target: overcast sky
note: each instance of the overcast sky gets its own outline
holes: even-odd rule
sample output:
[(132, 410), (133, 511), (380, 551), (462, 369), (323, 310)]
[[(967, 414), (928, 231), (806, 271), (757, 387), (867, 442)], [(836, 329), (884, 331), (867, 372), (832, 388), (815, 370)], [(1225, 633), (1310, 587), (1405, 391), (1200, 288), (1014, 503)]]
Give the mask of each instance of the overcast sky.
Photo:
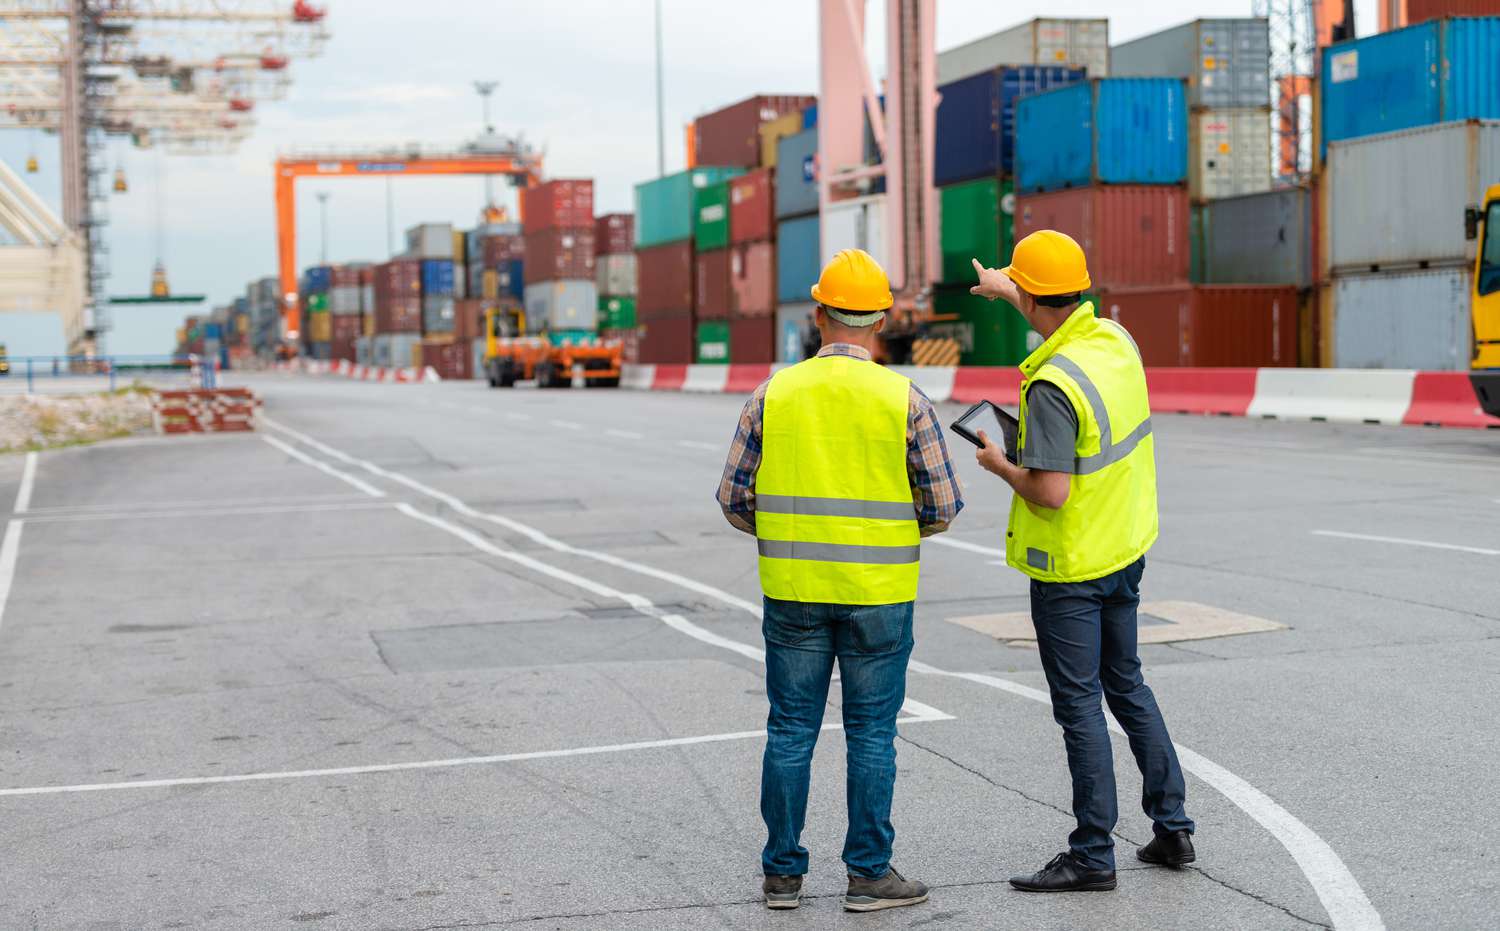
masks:
[[(502, 133), (520, 132), (545, 148), (548, 175), (595, 178), (598, 211), (631, 211), (633, 183), (655, 175), (656, 155), (652, 0), (328, 0), (331, 40), (321, 58), (294, 64), (294, 85), (286, 99), (258, 106), (259, 127), (236, 155), (225, 157), (166, 157), (114, 143), (108, 164), (124, 168), (132, 190), (110, 199), (108, 236), (113, 295), (145, 293), (156, 251), (154, 179), (159, 167), (165, 189), (164, 256), (175, 293), (205, 293), (217, 304), (242, 293), (247, 280), (275, 272), (272, 160), (278, 148), (415, 141), (431, 144), (460, 143), (480, 129), (480, 104), (470, 84), (476, 79), (497, 79), (493, 119)], [(684, 163), (682, 126), (694, 116), (756, 93), (817, 93), (817, 3), (813, 0), (663, 0), (668, 171)], [(1201, 16), (1250, 15), (1251, 0), (1159, 0), (1153, 3), (1081, 0), (1015, 4), (986, 0), (938, 0), (938, 48), (944, 49), (1039, 15), (1108, 16), (1114, 43)], [(318, 190), (329, 191), (329, 260), (338, 262), (387, 258), (386, 184), (378, 179), (303, 180), (298, 186), (299, 268), (319, 260)], [(446, 221), (471, 228), (483, 197), (480, 178), (411, 179), (393, 182), (396, 235), (418, 221)], [(50, 203), (58, 204), (56, 137), (16, 131), (0, 135), (0, 156), (17, 169), (31, 151), (42, 161), (42, 173), (27, 176)], [(1359, 0), (1359, 33), (1374, 31), (1373, 0)], [(884, 3), (871, 3), (872, 20), (882, 19)]]

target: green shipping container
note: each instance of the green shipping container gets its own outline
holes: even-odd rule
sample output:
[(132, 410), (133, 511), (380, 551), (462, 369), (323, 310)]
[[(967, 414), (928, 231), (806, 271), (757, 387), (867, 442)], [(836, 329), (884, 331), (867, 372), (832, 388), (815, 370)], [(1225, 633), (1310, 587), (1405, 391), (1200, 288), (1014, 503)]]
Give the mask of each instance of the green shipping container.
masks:
[(744, 174), (744, 169), (735, 167), (700, 167), (635, 185), (635, 233), (636, 249), (642, 249), (692, 238), (695, 212), (694, 194), (696, 190)]
[(637, 326), (636, 309), (636, 297), (600, 296), (599, 301), (599, 326), (601, 330), (614, 329), (632, 329)]
[(945, 286), (937, 289), (934, 295), (934, 311), (938, 316), (952, 315), (957, 319), (932, 323), (928, 328), (928, 336), (938, 338), (953, 338), (960, 344), (960, 365), (991, 366), (1014, 366), (1023, 361), (1042, 341), (1017, 310), (1004, 301), (993, 301), (970, 294), (965, 286)]
[(988, 267), (1003, 267), (1009, 263), (1014, 243), (1013, 223), (1014, 211), (1013, 183), (1010, 179), (984, 178), (940, 188), (941, 224), (942, 281), (951, 284), (978, 284), (971, 260), (977, 258)]
[(318, 313), (328, 311), (328, 296), (326, 292), (320, 292), (307, 295), (305, 300), (307, 309), (312, 313)]
[(729, 325), (727, 321), (704, 321), (697, 324), (695, 351), (695, 362), (702, 364), (727, 364), (729, 360)]
[(1190, 282), (1196, 284), (1203, 283), (1206, 276), (1205, 272), (1206, 254), (1205, 250), (1207, 214), (1204, 205), (1195, 205), (1190, 208)]
[(729, 244), (729, 185), (727, 181), (713, 184), (697, 189), (694, 196), (694, 240), (696, 251), (706, 251), (727, 248)]

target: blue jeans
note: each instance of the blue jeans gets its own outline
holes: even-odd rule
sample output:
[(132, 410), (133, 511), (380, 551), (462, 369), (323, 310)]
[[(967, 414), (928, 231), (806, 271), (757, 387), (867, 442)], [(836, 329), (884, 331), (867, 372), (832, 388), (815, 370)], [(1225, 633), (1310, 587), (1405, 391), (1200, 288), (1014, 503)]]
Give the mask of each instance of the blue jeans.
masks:
[(1184, 809), (1185, 784), (1177, 756), (1151, 689), (1144, 683), (1137, 648), (1137, 609), (1145, 558), (1100, 579), (1077, 583), (1031, 582), (1032, 617), (1057, 723), (1062, 726), (1073, 787), (1073, 810), (1078, 825), (1068, 838), (1074, 856), (1092, 869), (1114, 869), (1112, 832), (1118, 817), (1111, 744), (1100, 700), (1102, 694), (1125, 733), (1143, 779), (1142, 807), (1153, 822), (1155, 833), (1195, 830)]
[(907, 665), (913, 645), (913, 603), (861, 606), (789, 602), (765, 598), (763, 628), (767, 652), (768, 737), (763, 759), (761, 810), (769, 835), (763, 854), (763, 872), (768, 875), (804, 875), (808, 869), (808, 851), (799, 844), (808, 800), (811, 760), (821, 727), (835, 658), (840, 667), (844, 729), (847, 751), (847, 833), (842, 857), (850, 874), (878, 880), (888, 871), (894, 834), (890, 816), (896, 772), (895, 761), (896, 717), (904, 702)]

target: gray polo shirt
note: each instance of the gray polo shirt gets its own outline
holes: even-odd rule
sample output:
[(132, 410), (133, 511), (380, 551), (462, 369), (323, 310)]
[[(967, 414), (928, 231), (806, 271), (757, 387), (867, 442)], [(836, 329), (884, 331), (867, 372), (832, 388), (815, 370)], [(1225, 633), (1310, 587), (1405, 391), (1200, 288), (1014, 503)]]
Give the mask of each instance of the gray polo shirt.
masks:
[(1076, 442), (1080, 428), (1076, 412), (1062, 389), (1047, 381), (1037, 381), (1027, 388), (1026, 440), (1021, 452), (1020, 466), (1056, 472), (1073, 473), (1076, 468)]

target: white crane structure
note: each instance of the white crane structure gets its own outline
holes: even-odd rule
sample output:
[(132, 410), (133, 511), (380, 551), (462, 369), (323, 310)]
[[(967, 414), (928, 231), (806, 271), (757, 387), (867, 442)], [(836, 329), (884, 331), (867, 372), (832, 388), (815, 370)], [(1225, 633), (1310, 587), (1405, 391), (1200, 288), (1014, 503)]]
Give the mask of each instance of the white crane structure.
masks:
[[(107, 137), (127, 137), (139, 147), (157, 146), (172, 154), (227, 154), (255, 128), (254, 108), (260, 102), (284, 98), (290, 83), (289, 64), (321, 53), (329, 35), (324, 22), (326, 11), (306, 0), (0, 0), (0, 128), (32, 128), (57, 133), (63, 194), (62, 223), (80, 240), (85, 258), (84, 304), (102, 310), (106, 251), (102, 237), (108, 186), (105, 147)], [(88, 313), (90, 338), (108, 326), (98, 311)]]

